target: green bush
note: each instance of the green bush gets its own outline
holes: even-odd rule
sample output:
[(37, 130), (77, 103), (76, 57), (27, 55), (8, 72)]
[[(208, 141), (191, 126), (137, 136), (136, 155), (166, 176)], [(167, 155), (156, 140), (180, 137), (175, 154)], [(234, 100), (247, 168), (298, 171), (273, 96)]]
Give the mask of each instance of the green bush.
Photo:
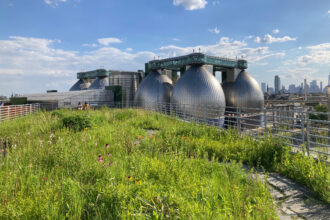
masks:
[[(326, 114), (310, 114), (310, 118), (309, 116), (310, 119), (319, 120), (328, 120), (328, 115)], [(326, 105), (317, 105), (316, 107), (315, 105), (315, 110), (316, 112), (327, 113), (328, 111), (328, 109)]]
[(92, 122), (91, 118), (87, 115), (74, 115), (70, 116), (67, 116), (62, 119), (63, 126), (67, 128), (71, 129), (75, 131), (81, 131), (85, 129), (91, 128), (92, 124)]

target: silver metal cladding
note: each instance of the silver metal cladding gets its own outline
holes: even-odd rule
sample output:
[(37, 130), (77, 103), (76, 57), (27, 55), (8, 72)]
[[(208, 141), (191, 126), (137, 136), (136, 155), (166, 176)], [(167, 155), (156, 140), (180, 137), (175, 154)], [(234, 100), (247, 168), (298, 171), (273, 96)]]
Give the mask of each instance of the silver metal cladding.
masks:
[(82, 79), (79, 79), (70, 89), (69, 91), (80, 91), (81, 89), (80, 85), (84, 82), (83, 81)]
[(161, 106), (165, 105), (170, 102), (170, 98), (172, 94), (173, 84), (172, 86), (172, 81), (167, 75), (163, 75), (156, 71), (153, 71), (143, 80), (139, 86), (134, 99), (135, 105), (146, 108), (157, 109)]
[(109, 84), (109, 77), (98, 77), (91, 85), (88, 89), (104, 89), (106, 85), (107, 87)]
[(171, 99), (171, 103), (176, 112), (181, 115), (195, 117), (206, 117), (210, 119), (219, 117), (223, 115), (225, 110), (225, 96), (222, 87), (217, 79), (204, 66), (200, 65), (192, 65), (180, 78), (174, 88), (173, 93)]
[(234, 82), (226, 82), (226, 81), (222, 83), (222, 87), (225, 94), (226, 99), (226, 103), (227, 109), (230, 109), (230, 111), (235, 111), (235, 108), (240, 108), (242, 112), (259, 112), (263, 109), (264, 105), (264, 97), (261, 89), (259, 85), (256, 80), (245, 71), (243, 69), (240, 73)]

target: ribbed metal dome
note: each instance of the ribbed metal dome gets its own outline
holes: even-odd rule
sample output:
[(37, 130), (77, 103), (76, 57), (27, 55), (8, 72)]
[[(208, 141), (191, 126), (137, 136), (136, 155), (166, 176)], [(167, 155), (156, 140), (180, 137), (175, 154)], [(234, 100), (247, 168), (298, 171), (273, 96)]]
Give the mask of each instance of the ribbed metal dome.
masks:
[(222, 85), (225, 94), (227, 107), (236, 107), (241, 108), (241, 112), (259, 112), (264, 106), (264, 97), (261, 89), (259, 85), (256, 80), (245, 71), (242, 71), (236, 78), (235, 82), (227, 82), (225, 81)]
[(92, 84), (88, 89), (104, 89), (106, 85), (107, 87), (109, 84), (109, 77), (98, 77)]
[(155, 71), (153, 71), (142, 81), (137, 90), (134, 101), (135, 105), (147, 108), (157, 109), (163, 104), (165, 105), (170, 102), (170, 98), (172, 93), (172, 87), (173, 89), (172, 81), (168, 76), (160, 74), (159, 72)]
[(203, 66), (196, 66), (194, 65), (189, 68), (181, 77), (178, 81), (173, 90), (173, 93), (171, 98), (171, 102), (178, 113), (182, 115), (183, 114), (190, 116), (199, 117), (216, 118), (224, 114), (225, 106), (225, 98), (223, 90), (218, 80)]

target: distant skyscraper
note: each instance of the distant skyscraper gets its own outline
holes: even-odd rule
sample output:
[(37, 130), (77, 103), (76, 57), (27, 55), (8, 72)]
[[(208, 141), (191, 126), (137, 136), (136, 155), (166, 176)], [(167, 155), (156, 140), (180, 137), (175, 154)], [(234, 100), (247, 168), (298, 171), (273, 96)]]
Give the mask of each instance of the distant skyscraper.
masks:
[(320, 92), (324, 91), (323, 90), (323, 84), (321, 80), (320, 85)]
[(330, 86), (330, 74), (328, 77), (328, 86)]
[(264, 93), (268, 92), (266, 90), (266, 83), (262, 82), (261, 85), (262, 92)]
[(275, 77), (274, 85), (275, 89), (275, 94), (279, 94), (279, 93), (281, 89), (281, 83), (280, 78), (277, 74)]

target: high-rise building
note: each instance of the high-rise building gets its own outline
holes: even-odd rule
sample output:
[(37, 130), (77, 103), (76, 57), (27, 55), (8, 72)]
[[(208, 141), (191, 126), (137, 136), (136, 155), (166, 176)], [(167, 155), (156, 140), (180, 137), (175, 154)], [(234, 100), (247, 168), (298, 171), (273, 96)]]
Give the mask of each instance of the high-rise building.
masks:
[(330, 75), (329, 73), (328, 80), (328, 86), (330, 86)]
[(309, 93), (315, 93), (319, 92), (319, 88), (317, 84), (317, 82), (318, 81), (314, 80), (311, 82), (310, 83)]
[(274, 84), (275, 90), (275, 94), (279, 94), (279, 93), (281, 89), (281, 83), (280, 78), (277, 74), (275, 77)]
[(261, 85), (262, 92), (264, 93), (268, 92), (266, 90), (266, 83), (262, 82)]
[(320, 92), (324, 91), (323, 90), (323, 84), (321, 80), (320, 85)]

